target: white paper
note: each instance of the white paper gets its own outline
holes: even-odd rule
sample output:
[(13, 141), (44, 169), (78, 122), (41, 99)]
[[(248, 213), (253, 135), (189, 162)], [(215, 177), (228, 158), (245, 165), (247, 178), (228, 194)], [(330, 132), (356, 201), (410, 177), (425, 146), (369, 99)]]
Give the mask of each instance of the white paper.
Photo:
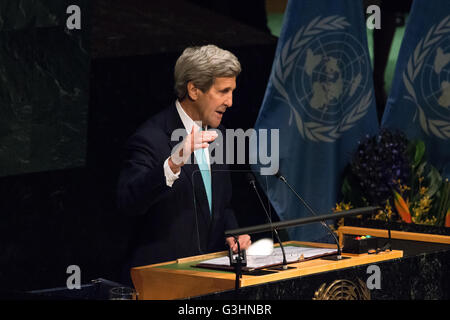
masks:
[[(338, 249), (304, 247), (288, 246), (284, 248), (287, 262), (290, 263), (299, 261), (301, 256), (305, 259), (317, 256), (328, 254), (336, 253)], [(273, 250), (272, 254), (268, 255), (247, 255), (247, 268), (253, 269), (260, 268), (266, 266), (273, 265), (282, 264), (283, 258), (281, 248), (278, 247)], [(204, 261), (200, 263), (215, 265), (220, 266), (230, 266), (229, 256), (225, 256)]]

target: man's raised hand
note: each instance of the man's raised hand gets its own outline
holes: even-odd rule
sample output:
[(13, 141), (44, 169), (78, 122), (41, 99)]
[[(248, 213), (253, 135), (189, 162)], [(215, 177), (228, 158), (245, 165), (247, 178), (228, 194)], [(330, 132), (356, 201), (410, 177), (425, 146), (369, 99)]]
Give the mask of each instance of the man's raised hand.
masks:
[(178, 173), (181, 167), (186, 163), (190, 156), (192, 152), (199, 149), (208, 147), (210, 142), (214, 141), (219, 135), (214, 131), (200, 131), (200, 127), (196, 129), (196, 126), (192, 126), (191, 132), (186, 136), (180, 145), (172, 155), (169, 159), (169, 165), (171, 169), (174, 173)]

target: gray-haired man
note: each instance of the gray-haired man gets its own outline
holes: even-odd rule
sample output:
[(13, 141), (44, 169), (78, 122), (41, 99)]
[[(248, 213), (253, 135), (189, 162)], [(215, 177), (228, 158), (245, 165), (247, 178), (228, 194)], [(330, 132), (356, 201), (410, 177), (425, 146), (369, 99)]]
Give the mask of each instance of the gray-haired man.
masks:
[[(232, 97), (241, 68), (239, 61), (232, 53), (212, 45), (186, 48), (175, 64), (175, 88), (177, 99), (175, 103), (144, 123), (128, 141), (126, 147), (126, 157), (118, 186), (118, 204), (123, 211), (141, 218), (136, 240), (137, 244), (128, 267), (145, 265), (208, 252), (225, 250), (225, 242), (236, 252), (237, 244), (233, 238), (224, 239), (224, 231), (238, 227), (231, 205), (231, 184), (227, 164), (210, 163), (209, 151), (214, 144), (217, 136), (217, 132), (207, 129), (216, 128), (224, 133), (224, 128), (220, 124), (223, 114), (232, 104)], [(182, 142), (171, 140), (172, 133), (181, 128), (186, 130)], [(240, 249), (247, 249), (251, 243), (249, 235), (239, 236)]]

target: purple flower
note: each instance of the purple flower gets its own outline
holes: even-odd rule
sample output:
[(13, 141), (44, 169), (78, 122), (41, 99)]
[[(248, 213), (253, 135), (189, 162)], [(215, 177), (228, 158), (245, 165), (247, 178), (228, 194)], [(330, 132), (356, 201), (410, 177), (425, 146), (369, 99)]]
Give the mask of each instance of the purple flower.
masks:
[(388, 199), (392, 198), (392, 191), (395, 187), (397, 181), (400, 180), (402, 184), (409, 180), (410, 172), (410, 163), (406, 152), (408, 144), (406, 137), (401, 132), (393, 132), (383, 128), (378, 134), (372, 137), (367, 137), (359, 143), (357, 151), (354, 156), (350, 165), (351, 171), (358, 181), (363, 195), (371, 205), (384, 205)]

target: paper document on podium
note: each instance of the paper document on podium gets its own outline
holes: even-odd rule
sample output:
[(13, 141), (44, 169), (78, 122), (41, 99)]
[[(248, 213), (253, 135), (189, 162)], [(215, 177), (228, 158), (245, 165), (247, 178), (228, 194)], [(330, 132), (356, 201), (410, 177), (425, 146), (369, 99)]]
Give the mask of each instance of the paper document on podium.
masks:
[[(305, 260), (309, 260), (337, 253), (337, 249), (305, 247), (289, 246), (284, 247), (287, 263), (291, 263)], [(243, 270), (252, 271), (251, 270), (264, 268), (282, 264), (283, 262), (283, 257), (281, 249), (278, 247), (273, 250), (272, 254), (263, 256), (259, 255), (247, 255), (247, 266), (242, 268)], [(203, 261), (195, 266), (209, 268), (230, 270), (233, 268), (230, 264), (229, 257), (226, 256)]]

